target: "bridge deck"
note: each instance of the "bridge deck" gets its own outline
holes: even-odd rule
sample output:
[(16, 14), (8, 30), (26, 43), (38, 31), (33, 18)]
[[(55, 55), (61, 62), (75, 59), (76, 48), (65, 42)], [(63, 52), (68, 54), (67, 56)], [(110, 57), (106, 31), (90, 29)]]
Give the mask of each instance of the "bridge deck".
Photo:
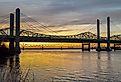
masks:
[[(20, 42), (63, 42), (76, 43), (81, 43), (85, 42), (96, 43), (100, 41), (96, 39), (86, 39), (72, 38), (58, 38), (52, 37), (54, 38), (50, 37), (32, 37), (24, 36), (20, 36)], [(15, 39), (15, 37), (7, 36), (2, 36), (4, 35), (0, 36), (0, 41), (3, 41), (8, 42), (10, 38), (11, 40), (11, 38)], [(121, 43), (121, 40), (110, 40), (110, 43)], [(102, 39), (101, 38), (100, 43), (107, 43), (107, 40)]]

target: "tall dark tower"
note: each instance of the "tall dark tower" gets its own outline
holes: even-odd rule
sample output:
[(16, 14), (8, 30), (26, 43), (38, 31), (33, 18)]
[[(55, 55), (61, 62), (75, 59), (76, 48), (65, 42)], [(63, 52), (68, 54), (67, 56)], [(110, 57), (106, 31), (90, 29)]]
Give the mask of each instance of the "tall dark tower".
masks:
[(98, 46), (96, 50), (97, 51), (99, 52), (101, 50), (100, 45), (100, 21), (101, 20), (97, 19), (97, 34)]
[(16, 40), (16, 44), (15, 48), (17, 53), (20, 53), (21, 52), (20, 47), (20, 37), (19, 39), (20, 33), (20, 9), (18, 7), (16, 10), (16, 37), (15, 42)]
[[(14, 35), (14, 14), (12, 13), (10, 13), (10, 36), (13, 37)], [(15, 53), (14, 52), (14, 39), (12, 38), (11, 37), (9, 45), (10, 53), (11, 54)]]
[(107, 17), (107, 51), (112, 51), (112, 49), (110, 47), (110, 17)]

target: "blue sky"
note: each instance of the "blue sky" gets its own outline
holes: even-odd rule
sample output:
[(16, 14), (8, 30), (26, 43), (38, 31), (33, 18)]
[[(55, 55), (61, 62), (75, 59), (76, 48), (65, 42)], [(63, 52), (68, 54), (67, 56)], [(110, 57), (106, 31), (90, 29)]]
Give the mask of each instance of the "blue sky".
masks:
[[(94, 21), (98, 18), (102, 20), (102, 22), (105, 22), (106, 17), (109, 16), (111, 17), (113, 21), (117, 21), (120, 22), (121, 20), (121, 0), (0, 0), (0, 16), (4, 14), (8, 14), (8, 13), (13, 11), (14, 10), (18, 7), (22, 9), (20, 10), (27, 15), (32, 17), (41, 22), (43, 22), (51, 25), (62, 24), (66, 23), (74, 25), (77, 24), (83, 24), (87, 23), (92, 24), (96, 22)], [(74, 21), (75, 22), (70, 22), (70, 21)]]

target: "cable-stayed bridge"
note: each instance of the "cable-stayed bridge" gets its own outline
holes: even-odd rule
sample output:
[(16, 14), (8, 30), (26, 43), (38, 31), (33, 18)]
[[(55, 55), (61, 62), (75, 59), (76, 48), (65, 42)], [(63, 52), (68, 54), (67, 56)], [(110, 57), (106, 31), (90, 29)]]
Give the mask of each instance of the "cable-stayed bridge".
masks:
[[(96, 23), (97, 24), (89, 24), (85, 26), (83, 24), (83, 29), (81, 30), (85, 32), (82, 33), (80, 33), (69, 35), (58, 35), (58, 32), (50, 28), (51, 27), (62, 27), (74, 22), (80, 22), (78, 21), (71, 21), (71, 22), (60, 25), (45, 25), (26, 15), (22, 13), (20, 13), (20, 9), (18, 8), (15, 13), (13, 13), (10, 14), (10, 17), (9, 15), (1, 16), (0, 23), (0, 41), (9, 41), (12, 47), (13, 46), (15, 45), (12, 43), (16, 42), (16, 50), (20, 51), (19, 42), (63, 42), (78, 43), (82, 43), (82, 47), (84, 47), (84, 45), (88, 45), (90, 51), (90, 43), (98, 43), (98, 51), (100, 51), (100, 43), (107, 43), (107, 45), (108, 45), (106, 50), (109, 51), (110, 51), (110, 43), (121, 43), (121, 35), (114, 35), (110, 36), (110, 17), (107, 18), (107, 37), (101, 37), (100, 34), (100, 26), (101, 24), (99, 18)], [(48, 33), (51, 32), (51, 35), (46, 33)], [(16, 18), (13, 17), (15, 17), (16, 15)], [(15, 25), (14, 23), (15, 20)], [(15, 16), (13, 15), (15, 14)], [(91, 31), (93, 32), (90, 32)]]

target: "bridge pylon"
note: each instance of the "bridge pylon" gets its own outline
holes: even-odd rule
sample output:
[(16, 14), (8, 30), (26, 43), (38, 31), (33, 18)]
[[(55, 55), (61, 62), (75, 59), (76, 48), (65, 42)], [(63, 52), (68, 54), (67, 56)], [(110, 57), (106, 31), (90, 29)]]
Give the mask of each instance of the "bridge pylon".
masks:
[(110, 46), (110, 17), (107, 17), (107, 51), (112, 51), (111, 47)]
[[(12, 13), (10, 13), (10, 37), (13, 37), (14, 35), (14, 14)], [(11, 55), (15, 54), (14, 53), (14, 38), (10, 38), (9, 41), (10, 41), (9, 46), (9, 50)]]
[(15, 41), (16, 45), (15, 43), (15, 49), (16, 53), (21, 53), (20, 44), (20, 36), (19, 38), (20, 34), (20, 9), (18, 7), (16, 10), (16, 30), (15, 37)]
[(100, 42), (100, 21), (101, 20), (97, 19), (97, 37), (98, 43), (96, 51), (100, 52), (101, 51)]

